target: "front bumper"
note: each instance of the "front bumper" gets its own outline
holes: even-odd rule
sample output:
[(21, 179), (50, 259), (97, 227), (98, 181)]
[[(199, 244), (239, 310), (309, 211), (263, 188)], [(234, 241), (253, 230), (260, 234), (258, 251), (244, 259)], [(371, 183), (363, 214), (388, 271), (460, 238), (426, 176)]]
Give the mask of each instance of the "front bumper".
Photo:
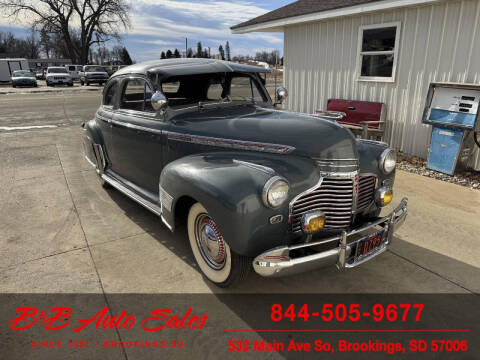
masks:
[[(259, 275), (268, 277), (289, 275), (309, 271), (317, 268), (336, 264), (339, 269), (349, 268), (357, 266), (369, 260), (386, 251), (388, 246), (392, 240), (394, 231), (403, 224), (407, 215), (407, 198), (403, 198), (401, 202), (392, 213), (387, 216), (348, 232), (344, 231), (339, 235), (313, 242), (308, 242), (300, 244), (289, 246), (278, 247), (265, 252), (258, 256), (253, 261), (253, 265), (254, 269)], [(354, 260), (353, 249), (362, 238), (348, 242), (349, 238), (356, 236), (357, 238), (360, 234), (367, 235), (382, 229), (384, 230), (382, 243), (376, 250), (364, 257)], [(297, 257), (291, 257), (291, 251), (309, 248), (335, 242), (339, 245), (333, 249), (309, 255)]]
[(12, 85), (15, 86), (35, 86), (37, 84), (36, 80), (14, 80), (13, 82), (12, 80)]
[(73, 80), (71, 79), (48, 79), (46, 80), (48, 84), (73, 84)]

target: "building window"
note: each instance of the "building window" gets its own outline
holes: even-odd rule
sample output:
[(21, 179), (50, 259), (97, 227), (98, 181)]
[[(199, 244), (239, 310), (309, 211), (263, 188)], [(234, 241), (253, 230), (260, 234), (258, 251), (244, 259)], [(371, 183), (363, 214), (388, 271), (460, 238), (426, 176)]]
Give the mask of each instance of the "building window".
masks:
[(395, 76), (400, 33), (400, 22), (393, 23), (362, 26), (359, 29), (359, 34), (358, 57), (357, 73), (358, 80), (369, 81), (374, 81), (395, 82)]

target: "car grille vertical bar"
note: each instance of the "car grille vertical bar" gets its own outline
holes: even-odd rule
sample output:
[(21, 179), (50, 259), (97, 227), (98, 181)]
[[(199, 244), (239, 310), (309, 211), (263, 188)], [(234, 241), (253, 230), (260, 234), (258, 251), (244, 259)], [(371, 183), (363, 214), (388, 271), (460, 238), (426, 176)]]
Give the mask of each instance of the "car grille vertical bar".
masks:
[(357, 212), (365, 209), (369, 207), (374, 200), (375, 191), (376, 185), (376, 176), (372, 175), (360, 175), (359, 181), (359, 185), (357, 205)]
[(301, 218), (303, 214), (309, 211), (320, 210), (326, 214), (325, 229), (341, 229), (349, 226), (352, 218), (352, 211), (354, 204), (354, 178), (348, 177), (327, 177), (322, 180), (321, 185), (296, 199), (291, 206), (291, 228), (292, 232), (297, 232), (301, 231)]

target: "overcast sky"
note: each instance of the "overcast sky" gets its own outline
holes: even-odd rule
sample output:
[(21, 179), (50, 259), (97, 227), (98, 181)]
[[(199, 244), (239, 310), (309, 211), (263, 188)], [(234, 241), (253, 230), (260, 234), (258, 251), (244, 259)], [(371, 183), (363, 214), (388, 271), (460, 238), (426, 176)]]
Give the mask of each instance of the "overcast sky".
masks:
[[(254, 55), (256, 51), (277, 49), (283, 52), (283, 35), (279, 33), (258, 33), (239, 35), (232, 35), (229, 27), (257, 16), (292, 2), (294, 0), (260, 0), (256, 1), (226, 0), (206, 0), (202, 1), (188, 0), (131, 0), (133, 11), (131, 15), (132, 27), (123, 39), (123, 43), (129, 51), (132, 57), (137, 61), (159, 58), (161, 51), (177, 48), (181, 51), (185, 49), (185, 37), (187, 37), (189, 47), (196, 48), (197, 41), (201, 41), (204, 47), (211, 47), (212, 53), (217, 53), (219, 44), (224, 45), (227, 39), (230, 43), (232, 56), (238, 54), (247, 54)], [(16, 24), (11, 24), (8, 19), (0, 19), (0, 31), (11, 31), (21, 36), (27, 32)]]

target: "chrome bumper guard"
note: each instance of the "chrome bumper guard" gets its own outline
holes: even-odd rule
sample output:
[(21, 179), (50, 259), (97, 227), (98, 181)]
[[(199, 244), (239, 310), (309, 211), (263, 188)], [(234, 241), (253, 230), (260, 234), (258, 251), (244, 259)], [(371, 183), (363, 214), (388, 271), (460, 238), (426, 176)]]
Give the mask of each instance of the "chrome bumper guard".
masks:
[[(349, 268), (357, 266), (369, 260), (386, 251), (393, 238), (394, 231), (403, 224), (407, 215), (407, 198), (403, 198), (394, 211), (387, 216), (369, 223), (363, 226), (348, 232), (344, 231), (339, 235), (318, 241), (274, 248), (259, 255), (253, 261), (254, 270), (261, 276), (269, 277), (289, 275), (309, 271), (317, 268), (336, 264), (339, 269)], [(349, 237), (370, 231), (365, 236), (372, 234), (383, 228), (383, 233), (382, 242), (379, 247), (367, 255), (355, 259), (352, 253), (353, 247), (365, 237), (363, 237), (354, 241), (348, 242)], [(290, 251), (295, 250), (305, 248), (309, 248), (331, 242), (338, 242), (338, 247), (333, 249), (301, 257), (290, 258)]]

